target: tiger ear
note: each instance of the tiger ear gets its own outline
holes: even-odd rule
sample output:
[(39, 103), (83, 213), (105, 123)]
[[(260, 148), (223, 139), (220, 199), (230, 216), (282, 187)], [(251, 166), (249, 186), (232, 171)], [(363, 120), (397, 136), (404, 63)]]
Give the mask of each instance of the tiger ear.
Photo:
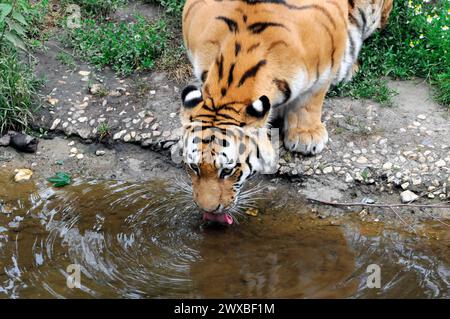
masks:
[(186, 108), (192, 108), (196, 106), (203, 100), (202, 98), (202, 94), (200, 89), (193, 85), (187, 85), (183, 90), (181, 95), (182, 101), (183, 106)]
[(270, 101), (268, 97), (264, 95), (258, 99), (251, 104), (247, 106), (246, 111), (248, 115), (258, 118), (261, 118), (265, 116), (270, 109)]

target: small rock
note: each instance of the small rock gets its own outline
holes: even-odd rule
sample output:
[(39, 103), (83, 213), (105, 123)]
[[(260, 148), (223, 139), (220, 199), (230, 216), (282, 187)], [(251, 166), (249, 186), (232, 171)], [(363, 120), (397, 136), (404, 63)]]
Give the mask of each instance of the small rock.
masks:
[(126, 133), (128, 131), (124, 130), (122, 130), (118, 132), (113, 135), (113, 140), (117, 140), (122, 138)]
[(333, 167), (329, 166), (330, 167), (326, 167), (323, 169), (323, 173), (325, 174), (329, 174), (329, 173), (333, 172)]
[(106, 154), (106, 152), (102, 150), (97, 150), (95, 153), (96, 156), (102, 156)]
[(82, 154), (78, 154), (77, 153), (76, 158), (80, 160), (84, 158), (84, 155)]
[(58, 99), (49, 97), (47, 100), (52, 106), (55, 106), (59, 101)]
[(369, 161), (368, 160), (366, 157), (362, 156), (360, 156), (356, 161), (357, 163), (361, 164), (365, 164)]
[(26, 181), (30, 180), (33, 174), (33, 172), (29, 169), (16, 169), (15, 172), (16, 173), (14, 178), (15, 182), (19, 182)]
[(162, 133), (159, 131), (153, 131), (152, 134), (154, 137), (157, 137), (161, 135)]
[(55, 130), (57, 126), (61, 123), (61, 119), (58, 118), (54, 120), (50, 128), (51, 131)]
[(70, 153), (77, 153), (78, 152), (77, 148), (74, 147), (70, 149)]
[(406, 190), (407, 188), (408, 190), (409, 184), (410, 186), (409, 182), (404, 182), (406, 183), (401, 184), (402, 189)]
[(130, 134), (126, 134), (123, 138), (124, 142), (129, 142), (131, 139), (131, 135)]
[(346, 173), (345, 178), (345, 182), (350, 183), (354, 181), (353, 177), (348, 173)]
[(81, 117), (77, 120), (81, 123), (83, 123), (87, 121), (89, 119), (86, 117)]
[(89, 76), (91, 72), (89, 71), (84, 71), (82, 70), (78, 72), (79, 74), (80, 75), (86, 77), (84, 76)]
[(422, 114), (420, 114), (416, 117), (421, 120), (425, 120), (427, 118), (426, 115)]
[(73, 141), (70, 142), (66, 145), (71, 146), (72, 146), (76, 143)]
[(382, 167), (384, 171), (385, 170), (390, 170), (392, 168), (393, 164), (389, 162), (385, 162), (387, 163), (384, 163)]
[(442, 160), (440, 160), (435, 163), (436, 167), (443, 167), (447, 164), (446, 163), (445, 161), (441, 159)]
[(89, 89), (90, 93), (94, 95), (98, 94), (105, 91), (105, 89), (103, 85), (98, 83), (94, 83), (96, 84), (92, 84), (92, 85)]
[(418, 199), (420, 197), (413, 192), (409, 190), (405, 190), (407, 191), (403, 191), (400, 195), (402, 203), (407, 203), (412, 202)]

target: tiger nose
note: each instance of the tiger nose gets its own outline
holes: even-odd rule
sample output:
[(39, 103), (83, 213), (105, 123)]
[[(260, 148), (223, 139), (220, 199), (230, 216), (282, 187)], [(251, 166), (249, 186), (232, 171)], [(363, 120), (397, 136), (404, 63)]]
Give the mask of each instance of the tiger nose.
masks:
[(220, 204), (216, 205), (218, 206), (210, 205), (206, 205), (208, 206), (202, 205), (198, 205), (200, 209), (204, 212), (209, 213), (213, 213), (219, 210), (220, 206)]

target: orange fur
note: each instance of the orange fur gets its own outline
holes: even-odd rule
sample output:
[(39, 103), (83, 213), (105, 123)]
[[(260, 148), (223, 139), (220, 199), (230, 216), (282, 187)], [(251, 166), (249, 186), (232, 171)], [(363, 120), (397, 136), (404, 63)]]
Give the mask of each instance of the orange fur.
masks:
[[(188, 141), (196, 134), (211, 135), (209, 127), (226, 129), (231, 127), (240, 127), (245, 135), (248, 128), (266, 128), (271, 117), (276, 115), (284, 117), (284, 143), (289, 150), (307, 154), (318, 154), (323, 148), (329, 137), (324, 125), (321, 123), (322, 104), (330, 84), (350, 79), (357, 69), (357, 57), (363, 41), (377, 29), (385, 25), (393, 4), (393, 0), (187, 0), (183, 11), (183, 35), (188, 54), (194, 68), (195, 75), (202, 81), (201, 101), (195, 105), (184, 107), (180, 116), (185, 130), (185, 140)], [(236, 179), (231, 182), (219, 178), (220, 164), (200, 163), (200, 173), (192, 175), (194, 199), (201, 208), (211, 210), (213, 205), (228, 208), (236, 198), (236, 192), (231, 191), (233, 185), (236, 186)], [(270, 101), (270, 111), (261, 113), (260, 117), (249, 111), (249, 105), (254, 105), (255, 101)], [(207, 141), (200, 143), (201, 156), (214, 157), (218, 151), (213, 151)], [(199, 124), (208, 126), (200, 133), (193, 132), (192, 127)], [(245, 167), (245, 163), (236, 168), (237, 175)], [(261, 109), (261, 102), (256, 102), (256, 110)]]

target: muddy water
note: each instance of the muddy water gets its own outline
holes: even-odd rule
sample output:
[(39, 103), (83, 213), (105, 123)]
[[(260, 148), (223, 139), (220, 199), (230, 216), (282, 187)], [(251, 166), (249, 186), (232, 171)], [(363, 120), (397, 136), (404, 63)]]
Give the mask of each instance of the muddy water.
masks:
[[(157, 181), (140, 184), (132, 184), (121, 182), (79, 181), (62, 189), (54, 189), (44, 182), (38, 185), (32, 183), (18, 184), (11, 182), (9, 174), (0, 174), (0, 298), (87, 298), (229, 297), (284, 297), (301, 298), (324, 297), (392, 297), (400, 298), (417, 297), (450, 297), (450, 232), (444, 225), (437, 223), (423, 224), (417, 235), (389, 228), (380, 223), (363, 223), (353, 214), (345, 218), (321, 220), (304, 209), (301, 200), (286, 196), (286, 189), (272, 192), (259, 202), (259, 215), (241, 221), (240, 225), (227, 228), (201, 226), (200, 215), (188, 209), (179, 192), (169, 183)], [(371, 264), (378, 264), (381, 269), (381, 288), (369, 289), (366, 284), (367, 268)], [(81, 288), (67, 287), (68, 265), (78, 265), (81, 272)]]

